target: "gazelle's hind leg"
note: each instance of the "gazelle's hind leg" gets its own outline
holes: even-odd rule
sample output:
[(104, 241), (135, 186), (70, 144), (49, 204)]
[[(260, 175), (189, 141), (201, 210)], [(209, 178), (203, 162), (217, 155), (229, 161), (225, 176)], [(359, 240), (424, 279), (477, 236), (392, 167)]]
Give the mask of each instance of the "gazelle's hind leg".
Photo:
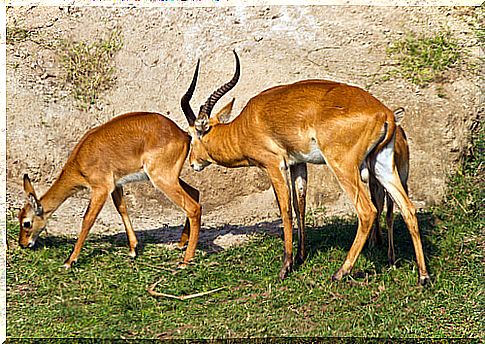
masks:
[(395, 254), (394, 250), (393, 231), (393, 221), (394, 203), (392, 199), (389, 195), (390, 194), (386, 194), (386, 201), (387, 205), (386, 216), (386, 224), (388, 236), (388, 261), (391, 266), (395, 264)]
[[(186, 218), (183, 231), (178, 245), (179, 248), (184, 248), (187, 243), (189, 239), (190, 233), (190, 222), (188, 218)], [(179, 180), (180, 184), (185, 191), (197, 202), (199, 202), (199, 199), (200, 195), (199, 191), (183, 181), (183, 180), (179, 178)]]
[(188, 245), (185, 254), (182, 265), (188, 264), (193, 257), (194, 257), (198, 239), (201, 219), (201, 205), (190, 196), (181, 185), (178, 177), (179, 173), (179, 166), (174, 166), (173, 168), (178, 170), (168, 170), (168, 168), (157, 164), (154, 164), (146, 167), (146, 172), (154, 186), (160, 190), (173, 202), (185, 211), (188, 219), (190, 228), (189, 233)]
[(332, 276), (332, 280), (339, 280), (343, 277), (349, 274), (355, 263), (368, 237), (377, 212), (368, 195), (365, 187), (360, 177), (359, 170), (353, 165), (344, 161), (339, 161), (339, 163), (332, 163), (328, 160), (329, 166), (338, 166), (338, 169), (334, 168), (334, 172), (341, 186), (347, 194), (354, 204), (358, 217), (358, 229), (353, 243), (343, 264), (337, 272)]
[(378, 153), (377, 153), (372, 166), (372, 172), (397, 204), (400, 209), (411, 236), (416, 256), (419, 273), (419, 283), (424, 286), (429, 280), (429, 276), (426, 267), (418, 225), (415, 207), (411, 202), (401, 182), (397, 169), (394, 164), (393, 157), (394, 151), (393, 142), (391, 142)]
[(114, 190), (111, 194), (115, 207), (120, 215), (122, 219), (127, 235), (129, 243), (129, 257), (137, 257), (137, 246), (138, 242), (133, 228), (128, 213), (125, 200), (123, 196), (123, 190), (122, 186), (116, 186)]
[(302, 264), (306, 258), (305, 237), (305, 215), (306, 201), (307, 179), (307, 167), (305, 163), (293, 165), (290, 166), (290, 172), (292, 188), (292, 195), (293, 207), (297, 218), (298, 232), (298, 248), (295, 260), (295, 264)]
[(383, 211), (384, 203), (385, 191), (381, 184), (377, 181), (373, 175), (369, 175), (369, 188), (372, 202), (377, 210), (377, 214), (375, 222), (369, 238), (369, 246), (371, 247), (380, 246), (382, 243), (382, 233), (380, 225), (380, 217)]
[[(395, 259), (395, 252), (394, 247), (393, 232), (394, 202), (387, 191), (386, 193), (386, 202), (387, 206), (386, 217), (386, 225), (388, 233), (388, 260), (390, 265), (394, 265), (396, 260)], [(407, 177), (408, 173), (406, 170), (406, 174), (400, 174), (400, 179), (404, 189), (407, 195), (409, 196), (407, 182)]]

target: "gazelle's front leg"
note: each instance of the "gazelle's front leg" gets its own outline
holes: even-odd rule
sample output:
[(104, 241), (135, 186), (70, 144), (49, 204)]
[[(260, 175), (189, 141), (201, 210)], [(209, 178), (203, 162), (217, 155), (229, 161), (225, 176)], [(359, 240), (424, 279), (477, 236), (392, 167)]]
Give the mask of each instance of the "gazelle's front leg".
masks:
[(297, 217), (298, 231), (298, 246), (297, 255), (295, 261), (296, 264), (302, 264), (306, 258), (305, 239), (305, 221), (307, 180), (307, 167), (305, 163), (293, 165), (290, 166), (290, 172), (292, 188), (292, 201), (294, 210)]
[(281, 214), (284, 230), (284, 252), (283, 265), (279, 274), (280, 279), (284, 279), (292, 269), (293, 264), (292, 249), (292, 214), (290, 204), (290, 186), (288, 180), (288, 175), (286, 167), (280, 168), (277, 164), (266, 168), (268, 174), (271, 180), (275, 192), (276, 198)]
[(109, 191), (103, 188), (101, 189), (93, 189), (92, 192), (91, 199), (83, 219), (81, 232), (71, 254), (64, 264), (64, 268), (70, 268), (74, 262), (76, 262), (79, 255), (81, 249), (87, 236), (89, 231), (93, 225), (107, 198), (109, 193)]
[[(183, 248), (187, 243), (189, 241), (190, 233), (190, 223), (189, 218), (186, 218), (183, 231), (178, 245), (179, 248)], [(200, 195), (199, 191), (188, 184), (181, 179), (179, 177), (179, 182), (182, 187), (192, 198), (194, 200), (198, 203), (199, 203), (199, 199)]]

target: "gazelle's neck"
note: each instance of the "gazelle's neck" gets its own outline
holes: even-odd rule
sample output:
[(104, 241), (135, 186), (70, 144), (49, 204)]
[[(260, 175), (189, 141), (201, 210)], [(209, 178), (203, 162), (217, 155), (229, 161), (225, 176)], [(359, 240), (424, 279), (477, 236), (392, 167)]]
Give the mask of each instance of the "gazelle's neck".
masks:
[(211, 128), (211, 129), (204, 141), (207, 151), (210, 156), (217, 164), (228, 167), (241, 167), (250, 165), (245, 156), (242, 148), (248, 139), (247, 135), (245, 135), (246, 130), (244, 128), (243, 123), (236, 118), (234, 121), (226, 124), (220, 124)]
[(44, 210), (46, 216), (49, 217), (63, 202), (77, 191), (79, 187), (68, 175), (63, 170), (59, 176), (52, 185), (43, 196), (39, 200)]

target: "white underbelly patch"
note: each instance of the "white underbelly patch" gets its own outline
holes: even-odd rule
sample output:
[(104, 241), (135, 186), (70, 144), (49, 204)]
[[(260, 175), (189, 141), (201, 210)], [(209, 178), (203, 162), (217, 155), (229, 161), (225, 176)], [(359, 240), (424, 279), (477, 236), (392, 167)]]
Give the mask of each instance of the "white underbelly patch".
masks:
[(307, 152), (300, 152), (294, 151), (289, 154), (289, 161), (288, 161), (290, 165), (301, 163), (325, 164), (326, 163), (324, 156), (317, 143), (315, 139), (311, 139), (310, 150)]
[(117, 186), (121, 186), (126, 184), (135, 182), (148, 181), (149, 179), (147, 174), (143, 171), (139, 172), (138, 172), (124, 176), (119, 179), (115, 182)]

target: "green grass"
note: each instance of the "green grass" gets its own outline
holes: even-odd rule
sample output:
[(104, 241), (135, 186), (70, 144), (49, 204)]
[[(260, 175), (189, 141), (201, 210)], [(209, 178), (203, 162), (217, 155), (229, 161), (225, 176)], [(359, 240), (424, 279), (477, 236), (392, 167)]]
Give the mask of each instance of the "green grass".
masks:
[(65, 71), (65, 80), (70, 87), (71, 93), (77, 102), (77, 105), (82, 109), (88, 109), (95, 104), (101, 92), (106, 90), (112, 86), (115, 80), (115, 67), (113, 61), (114, 55), (122, 48), (121, 32), (117, 30), (113, 30), (107, 37), (103, 37), (93, 42), (65, 40), (61, 42), (59, 50), (61, 68)]
[[(484, 338), (484, 286), (483, 282), (484, 222), (484, 134), (483, 128), (475, 134), (473, 150), (468, 154), (459, 170), (450, 180), (450, 188), (443, 206), (418, 215), (428, 267), (432, 277), (431, 283), (426, 289), (416, 285), (418, 277), (411, 240), (401, 219), (397, 218), (395, 230), (397, 268), (388, 268), (386, 249), (364, 249), (350, 277), (338, 283), (331, 282), (330, 277), (343, 261), (355, 235), (356, 225), (354, 220), (329, 219), (325, 225), (308, 229), (309, 259), (282, 282), (277, 277), (281, 262), (282, 238), (263, 233), (257, 227), (233, 229), (237, 232), (255, 233), (249, 244), (221, 251), (211, 243), (199, 245), (195, 264), (172, 273), (183, 253), (161, 246), (154, 230), (137, 233), (144, 245), (143, 253), (135, 260), (128, 259), (125, 234), (91, 236), (82, 251), (78, 264), (69, 272), (60, 267), (75, 243), (72, 238), (49, 236), (41, 239), (37, 250), (21, 250), (16, 243), (19, 227), (11, 221), (7, 227), (7, 333), (9, 337), (185, 338), (272, 337), (278, 336), (389, 337), (476, 338)], [(186, 295), (226, 287), (219, 292), (184, 301), (165, 298), (154, 298), (147, 293), (147, 287), (160, 279), (156, 291), (176, 295)], [(181, 227), (160, 229), (181, 231)], [(210, 233), (215, 239), (217, 232), (213, 229)]]
[(387, 54), (394, 60), (398, 67), (391, 72), (391, 74), (396, 74), (417, 85), (421, 86), (425, 86), (431, 82), (445, 80), (445, 72), (459, 65), (464, 55), (463, 51), (457, 40), (452, 36), (450, 32), (440, 32), (434, 35), (428, 35), (418, 36), (414, 34), (410, 34), (404, 39), (393, 42), (387, 50)]

